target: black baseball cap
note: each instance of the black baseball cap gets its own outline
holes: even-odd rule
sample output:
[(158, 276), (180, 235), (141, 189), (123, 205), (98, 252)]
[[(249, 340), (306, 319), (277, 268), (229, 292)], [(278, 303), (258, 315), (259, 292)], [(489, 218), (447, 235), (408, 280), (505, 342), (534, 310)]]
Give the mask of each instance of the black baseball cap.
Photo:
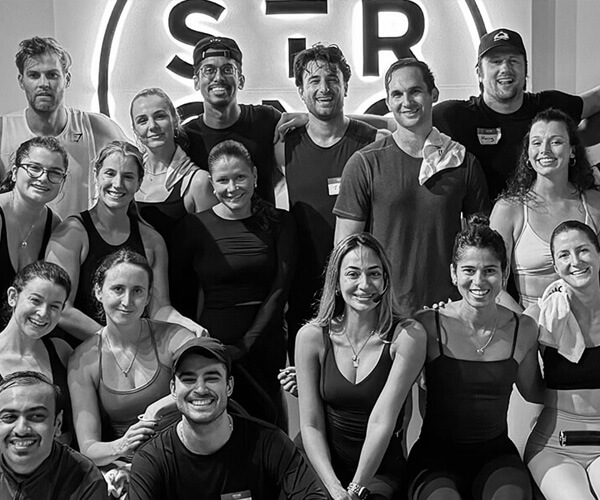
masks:
[(524, 56), (527, 57), (525, 48), (521, 37), (517, 32), (504, 28), (500, 28), (484, 35), (481, 38), (478, 53), (478, 59), (481, 59), (481, 57), (491, 50), (500, 47), (513, 49)]
[(193, 53), (193, 62), (194, 70), (197, 71), (201, 62), (208, 57), (219, 56), (226, 57), (235, 60), (241, 65), (242, 63), (242, 54), (240, 49), (236, 42), (233, 39), (224, 37), (211, 37), (213, 36), (203, 38), (196, 43)]
[(176, 372), (180, 362), (186, 354), (196, 353), (208, 357), (213, 358), (225, 365), (227, 374), (230, 374), (231, 370), (231, 357), (226, 347), (217, 339), (209, 337), (200, 337), (198, 338), (191, 339), (178, 348), (175, 352), (173, 358), (172, 370), (174, 375)]

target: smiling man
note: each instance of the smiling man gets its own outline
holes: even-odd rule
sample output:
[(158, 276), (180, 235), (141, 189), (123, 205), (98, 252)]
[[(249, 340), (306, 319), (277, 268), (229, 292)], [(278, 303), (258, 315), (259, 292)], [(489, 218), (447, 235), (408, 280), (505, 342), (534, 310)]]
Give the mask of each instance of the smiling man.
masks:
[(66, 106), (64, 102), (65, 93), (71, 82), (70, 68), (72, 61), (70, 54), (51, 37), (34, 37), (20, 42), (20, 49), (15, 58), (18, 71), (18, 82), (26, 97), (28, 104), (27, 109), (0, 117), (0, 175), (3, 177), (13, 164), (14, 154), (21, 143), (36, 136), (52, 136), (57, 138), (68, 152), (69, 169), (60, 194), (49, 206), (63, 218), (86, 210), (92, 206), (95, 194), (93, 171), (90, 167), (91, 162), (99, 151), (112, 140), (126, 140), (125, 136), (117, 124), (104, 115), (84, 111)]
[[(530, 123), (537, 113), (551, 107), (559, 109), (567, 114), (577, 123), (600, 111), (600, 86), (578, 95), (571, 95), (555, 90), (549, 90), (536, 93), (526, 92), (527, 56), (521, 35), (511, 30), (502, 27), (485, 35), (480, 40), (476, 70), (481, 92), (479, 96), (473, 96), (468, 100), (448, 100), (440, 103), (433, 108), (433, 122), (436, 127), (463, 145), (478, 158), (482, 165), (492, 200), (502, 191), (516, 166), (520, 149)], [(592, 131), (587, 131), (588, 135), (584, 137), (588, 143), (598, 138), (591, 137)]]
[(338, 46), (317, 44), (300, 52), (295, 56), (294, 67), (295, 83), (300, 97), (308, 110), (308, 123), (288, 133), (284, 143), (279, 142), (275, 149), (277, 164), (283, 167), (289, 200), (289, 208), (296, 221), (299, 233), (298, 244), (298, 254), (302, 256), (298, 261), (290, 293), (288, 314), (288, 343), (291, 361), (296, 331), (315, 315), (314, 305), (317, 295), (323, 287), (323, 275), (328, 257), (333, 247), (335, 220), (332, 210), (336, 200), (343, 169), (351, 154), (377, 139), (378, 129), (344, 115), (344, 103), (352, 70)]
[(203, 100), (204, 112), (198, 117), (185, 124), (183, 128), (187, 137), (187, 144), (183, 145), (193, 162), (208, 171), (208, 154), (216, 144), (231, 139), (242, 143), (249, 151), (258, 171), (258, 194), (267, 201), (274, 202), (274, 180), (275, 164), (273, 148), (273, 138), (276, 126), (282, 114), (271, 106), (238, 104), (238, 91), (244, 89), (245, 77), (242, 71), (242, 52), (234, 39), (223, 37), (205, 37), (196, 44), (193, 53), (194, 81), (195, 89), (201, 93)]
[(476, 159), (461, 145), (453, 141), (432, 126), (432, 107), (438, 96), (433, 74), (424, 62), (409, 58), (399, 60), (392, 64), (385, 75), (386, 101), (398, 126), (393, 135), (373, 143), (353, 154), (343, 171), (339, 194), (333, 211), (337, 217), (335, 232), (336, 243), (351, 234), (368, 230), (382, 243), (392, 264), (392, 279), (397, 299), (409, 309), (419, 308), (458, 295), (450, 280), (449, 268), (455, 234), (461, 229), (461, 213), (466, 216), (478, 212), (488, 212), (490, 207), (484, 176)]
[(231, 375), (231, 359), (224, 345), (214, 338), (195, 338), (182, 345), (174, 355), (171, 393), (182, 416), (181, 421), (172, 425), (140, 448), (133, 459), (129, 496), (130, 500), (228, 500), (277, 499), (282, 491), (286, 498), (294, 500), (314, 499), (323, 500), (328, 497), (318, 486), (314, 474), (286, 435), (277, 428), (253, 418), (229, 413), (227, 409), (228, 400), (233, 390), (233, 379)]
[(53, 439), (60, 434), (62, 413), (57, 411), (58, 389), (48, 378), (37, 372), (14, 372), (6, 377), (0, 383), (0, 451), (2, 458), (0, 465), (0, 499), (5, 500), (48, 500), (52, 499), (71, 500), (108, 500), (107, 486), (101, 473), (90, 460), (66, 446)]

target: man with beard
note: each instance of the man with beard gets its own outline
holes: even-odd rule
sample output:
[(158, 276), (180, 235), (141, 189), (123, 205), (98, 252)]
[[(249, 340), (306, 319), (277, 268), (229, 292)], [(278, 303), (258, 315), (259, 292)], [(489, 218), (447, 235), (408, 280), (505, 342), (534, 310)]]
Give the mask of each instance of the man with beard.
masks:
[(283, 167), (289, 200), (289, 207), (296, 220), (299, 233), (299, 253), (302, 257), (298, 262), (289, 298), (288, 325), (290, 359), (293, 363), (293, 346), (296, 333), (315, 313), (313, 306), (323, 285), (323, 274), (329, 254), (333, 247), (335, 217), (332, 212), (338, 192), (343, 168), (351, 155), (377, 138), (378, 129), (344, 115), (344, 99), (347, 93), (351, 70), (341, 50), (335, 45), (326, 46), (317, 44), (310, 48), (299, 52), (294, 59), (294, 76), (298, 92), (308, 111), (308, 123), (286, 134), (285, 141), (277, 143), (275, 151), (277, 164)]
[(436, 127), (463, 145), (480, 160), (483, 167), (492, 201), (502, 191), (516, 166), (519, 151), (531, 120), (538, 112), (551, 107), (559, 109), (569, 115), (576, 123), (600, 111), (600, 86), (576, 96), (553, 90), (532, 93), (526, 92), (527, 59), (524, 45), (520, 34), (502, 27), (481, 37), (478, 53), (477, 72), (481, 94), (466, 101), (456, 100), (444, 101), (433, 108), (433, 122)]
[(227, 403), (233, 389), (233, 379), (231, 375), (231, 359), (225, 346), (214, 338), (196, 338), (185, 343), (174, 354), (171, 393), (183, 418), (169, 427), (139, 448), (133, 459), (129, 496), (131, 500), (206, 500), (219, 498), (228, 500), (275, 499), (283, 492), (286, 498), (294, 500), (315, 499), (322, 500), (328, 498), (319, 487), (315, 476), (291, 441), (280, 429), (250, 417), (228, 412)]
[(242, 52), (234, 40), (224, 37), (206, 37), (197, 42), (193, 52), (194, 88), (202, 94), (204, 111), (200, 116), (184, 125), (185, 138), (182, 145), (192, 160), (204, 170), (208, 170), (207, 158), (210, 150), (217, 144), (225, 140), (232, 139), (242, 143), (249, 151), (258, 171), (258, 194), (267, 201), (274, 202), (274, 184), (273, 175), (275, 168), (273, 148), (273, 138), (281, 113), (271, 106), (238, 104), (236, 93), (244, 87), (245, 77), (242, 72)]
[(34, 37), (20, 42), (20, 49), (16, 56), (16, 64), (19, 72), (18, 81), (26, 96), (29, 105), (26, 109), (2, 117), (0, 123), (0, 174), (4, 175), (13, 165), (13, 155), (21, 143), (36, 136), (53, 136), (60, 140), (68, 153), (69, 161), (69, 170), (60, 194), (49, 206), (63, 218), (91, 208), (95, 193), (93, 171), (90, 167), (91, 161), (104, 146), (113, 140), (126, 140), (125, 136), (117, 124), (104, 115), (83, 111), (69, 107), (64, 104), (64, 95), (71, 82), (70, 68), (72, 60), (70, 54), (51, 37)]
[(45, 375), (31, 371), (10, 373), (0, 383), (0, 452), (2, 456), (0, 464), (0, 496), (1, 500), (20, 499), (48, 500), (52, 499), (77, 500), (108, 500), (106, 481), (91, 460), (54, 439), (60, 432), (62, 413), (57, 411), (58, 389)]
[(406, 309), (404, 313), (458, 295), (451, 281), (449, 269), (455, 235), (461, 228), (461, 216), (481, 212), (489, 212), (490, 206), (483, 173), (477, 160), (460, 145), (432, 126), (432, 107), (438, 96), (433, 75), (426, 63), (410, 58), (395, 61), (385, 74), (386, 103), (392, 111), (397, 127), (393, 135), (377, 141), (354, 153), (343, 171), (339, 194), (334, 209), (336, 217), (335, 240), (336, 244), (349, 235), (367, 230), (381, 242), (392, 264), (392, 282), (396, 296)]

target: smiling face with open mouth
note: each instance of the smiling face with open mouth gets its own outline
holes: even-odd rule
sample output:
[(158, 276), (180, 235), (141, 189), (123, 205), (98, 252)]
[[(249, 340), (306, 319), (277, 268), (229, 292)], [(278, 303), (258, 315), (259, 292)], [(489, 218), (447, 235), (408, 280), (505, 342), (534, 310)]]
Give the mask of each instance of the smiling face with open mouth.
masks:
[[(217, 108), (226, 108), (231, 104), (237, 102), (237, 91), (242, 89), (244, 85), (244, 77), (236, 60), (221, 56), (212, 56), (205, 58), (202, 62), (202, 66), (198, 72), (194, 75), (194, 83), (195, 89), (201, 92), (205, 104), (209, 104)], [(209, 76), (204, 76), (205, 66), (215, 73)]]
[(492, 250), (487, 248), (465, 247), (461, 253), (456, 265), (451, 267), (451, 274), (462, 297), (468, 304), (474, 307), (488, 306), (495, 303), (495, 299), (502, 289), (503, 276), (501, 263), (497, 256)]
[(563, 171), (562, 175), (568, 177), (568, 167), (571, 156), (574, 156), (574, 148), (570, 144), (568, 131), (564, 123), (555, 121), (540, 121), (534, 123), (531, 127), (529, 134), (528, 156), (530, 164), (537, 174), (544, 176), (553, 176), (557, 172)]
[(106, 157), (96, 175), (96, 179), (99, 197), (99, 201), (111, 209), (122, 208), (127, 208), (140, 186), (140, 181), (139, 168), (135, 158), (129, 155), (125, 156), (117, 152), (115, 152)]
[[(48, 178), (49, 172), (52, 177), (63, 175), (67, 173), (61, 154), (57, 152), (50, 151), (44, 147), (31, 147), (31, 149), (21, 161), (22, 168), (14, 168), (15, 187), (14, 189), (21, 197), (29, 200), (32, 202), (45, 204), (54, 200), (58, 195), (63, 185), (63, 182), (53, 183)], [(34, 169), (42, 168), (46, 170), (41, 173), (39, 177), (33, 177), (24, 166)]]
[(524, 92), (526, 76), (526, 68), (525, 57), (519, 53), (506, 48), (498, 48), (490, 51), (483, 56), (478, 66), (478, 75), (480, 83), (483, 87), (483, 93), (486, 99), (486, 104), (489, 100), (503, 104), (521, 98)]
[(208, 424), (213, 422), (223, 415), (226, 409), (228, 399), (233, 390), (233, 378), (227, 376), (225, 365), (217, 360), (198, 353), (189, 353), (178, 363), (176, 374), (171, 383), (171, 392), (176, 401), (177, 407), (190, 424)]
[(575, 229), (573, 229), (557, 234), (553, 240), (553, 250), (554, 266), (557, 273), (563, 280), (573, 288), (581, 290), (591, 286), (597, 286), (599, 278), (600, 264), (600, 254), (595, 246), (583, 232)]
[(65, 302), (67, 298), (66, 291), (62, 286), (42, 278), (36, 277), (27, 282), (23, 289), (19, 292), (13, 287), (9, 288), (7, 294), (8, 303), (13, 309), (11, 321), (15, 321), (23, 334), (35, 339), (39, 339), (54, 329), (58, 323)]
[(19, 474), (29, 474), (36, 470), (50, 454), (54, 437), (60, 434), (61, 417), (55, 415), (55, 397), (51, 386), (47, 384), (19, 385), (9, 387), (0, 393), (0, 451), (5, 462), (13, 471)]
[(302, 87), (299, 87), (299, 93), (301, 98), (304, 102), (310, 114), (322, 120), (329, 120), (343, 114), (344, 98), (347, 91), (347, 84), (339, 67), (321, 60), (313, 60), (308, 63), (303, 73), (303, 80)]

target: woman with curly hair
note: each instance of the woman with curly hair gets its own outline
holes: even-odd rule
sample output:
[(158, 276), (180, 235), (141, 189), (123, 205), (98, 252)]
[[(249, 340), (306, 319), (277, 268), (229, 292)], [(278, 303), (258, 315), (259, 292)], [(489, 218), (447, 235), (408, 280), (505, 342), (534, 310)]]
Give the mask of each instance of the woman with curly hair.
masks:
[(185, 216), (171, 235), (169, 277), (173, 303), (182, 313), (203, 323), (212, 337), (217, 338), (227, 345), (234, 359), (233, 373), (236, 381), (233, 396), (250, 414), (285, 428), (287, 424), (285, 407), (277, 377), (278, 371), (285, 365), (286, 343), (284, 327), (284, 308), (289, 291), (296, 255), (296, 233), (293, 219), (289, 213), (276, 208), (256, 195), (257, 170), (246, 148), (239, 142), (228, 140), (215, 146), (209, 154), (208, 163), (212, 186), (219, 203), (210, 209)]
[(591, 226), (597, 234), (600, 226), (600, 194), (574, 122), (561, 111), (552, 108), (541, 112), (534, 118), (524, 141), (517, 168), (507, 188), (495, 205), (491, 215), (491, 226), (501, 234), (505, 242), (519, 297), (520, 305), (524, 308), (537, 302), (548, 285), (557, 279), (552, 259), (549, 242), (552, 231), (560, 223), (566, 220), (579, 220)]

